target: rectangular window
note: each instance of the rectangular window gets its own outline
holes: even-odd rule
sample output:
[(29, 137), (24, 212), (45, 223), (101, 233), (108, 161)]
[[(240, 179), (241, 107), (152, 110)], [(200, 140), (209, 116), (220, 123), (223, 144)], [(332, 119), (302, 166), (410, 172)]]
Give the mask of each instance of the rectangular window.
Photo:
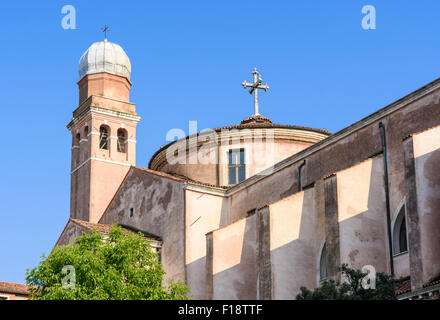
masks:
[(229, 150), (228, 155), (228, 169), (229, 185), (233, 185), (241, 182), (246, 179), (245, 168), (245, 149), (232, 149), (234, 150)]
[(132, 217), (133, 217), (134, 213), (134, 208), (130, 208), (130, 212), (129, 216)]

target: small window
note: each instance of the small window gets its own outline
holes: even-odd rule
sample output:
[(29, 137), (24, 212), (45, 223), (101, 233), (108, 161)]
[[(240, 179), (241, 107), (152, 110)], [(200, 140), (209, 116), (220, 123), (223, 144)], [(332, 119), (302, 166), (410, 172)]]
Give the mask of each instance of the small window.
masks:
[(405, 205), (402, 205), (402, 206), (395, 221), (393, 233), (393, 250), (395, 255), (398, 254), (403, 253), (408, 251), (407, 235), (406, 224), (406, 214)]
[(118, 152), (125, 153), (126, 151), (126, 147), (127, 135), (125, 130), (123, 129), (118, 129), (117, 133), (118, 137), (117, 150)]
[(326, 245), (325, 242), (321, 252), (320, 263), (320, 270), (319, 268), (320, 273), (319, 280), (322, 281), (326, 279), (327, 277), (326, 258)]
[(245, 149), (236, 149), (234, 150), (229, 150), (228, 155), (228, 169), (229, 185), (233, 185), (241, 182), (246, 179), (245, 172)]
[(101, 126), (100, 129), (100, 133), (99, 148), (101, 149), (108, 150), (109, 146), (108, 139), (109, 141), (109, 131), (105, 126)]
[(134, 213), (134, 208), (130, 208), (130, 211), (129, 216), (132, 217), (133, 217)]
[(89, 128), (87, 125), (84, 129), (84, 138), (87, 139), (88, 137), (89, 132)]

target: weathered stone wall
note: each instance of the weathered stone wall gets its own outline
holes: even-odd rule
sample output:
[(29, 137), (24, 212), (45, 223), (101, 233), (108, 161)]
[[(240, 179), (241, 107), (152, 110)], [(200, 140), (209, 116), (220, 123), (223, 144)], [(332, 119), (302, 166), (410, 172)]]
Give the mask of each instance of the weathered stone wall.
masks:
[(58, 246), (69, 245), (67, 244), (73, 243), (76, 238), (83, 235), (83, 234), (86, 230), (72, 221), (69, 221), (59, 238), (56, 244)]
[[(104, 224), (111, 224), (115, 222), (161, 237), (163, 242), (162, 247), (162, 262), (166, 275), (165, 279), (185, 279), (185, 223), (184, 186), (183, 182), (154, 174), (148, 171), (135, 167), (131, 167), (130, 171), (105, 212), (100, 222)], [(133, 208), (133, 216), (130, 218), (130, 208)]]

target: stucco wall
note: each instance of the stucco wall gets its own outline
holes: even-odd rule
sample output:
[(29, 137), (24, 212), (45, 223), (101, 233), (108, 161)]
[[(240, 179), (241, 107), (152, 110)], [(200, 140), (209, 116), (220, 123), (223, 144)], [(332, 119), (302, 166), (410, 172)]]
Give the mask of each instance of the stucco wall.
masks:
[(257, 299), (258, 274), (257, 261), (257, 231), (256, 227), (257, 221), (256, 214), (247, 218), (242, 219), (228, 226), (212, 232), (213, 244), (212, 269), (213, 275), (213, 290), (212, 295), (213, 299)]
[(102, 216), (106, 208), (115, 194), (128, 171), (130, 167), (122, 165), (115, 164), (93, 160), (91, 160), (91, 170), (90, 193), (90, 198), (89, 221), (96, 224)]
[(316, 208), (315, 189), (311, 188), (288, 197), (269, 206), (270, 210), (270, 242), (272, 273), (272, 299), (294, 299), (301, 286), (305, 286), (309, 288), (314, 288), (317, 284), (317, 275), (319, 256), (319, 249), (324, 237), (324, 227), (323, 220), (319, 218)]
[[(100, 223), (109, 224), (115, 222), (135, 228), (145, 232), (153, 234), (162, 238), (162, 263), (166, 274), (165, 279), (185, 279), (185, 242), (184, 191), (183, 182), (156, 175), (136, 167), (132, 167), (124, 181), (102, 217)], [(130, 208), (133, 208), (133, 217), (130, 217)]]
[(186, 255), (187, 283), (191, 288), (191, 292), (195, 299), (206, 299), (206, 293), (206, 233), (207, 233), (227, 224), (229, 220), (228, 204), (228, 200), (224, 197), (206, 194), (196, 191), (186, 190)]
[(347, 263), (352, 267), (359, 269), (366, 265), (373, 265), (377, 272), (387, 272), (388, 268), (388, 260), (387, 224), (383, 172), (383, 157), (380, 155), (347, 169), (337, 173), (338, 199), (338, 213), (340, 240), (340, 249), (341, 263)]
[(71, 174), (71, 181), (70, 204), (70, 217), (75, 219), (79, 219), (89, 221), (90, 195), (90, 171), (91, 165), (90, 161)]
[(414, 135), (413, 137), (416, 179), (417, 199), (420, 233), (420, 244), (423, 262), (423, 281), (427, 282), (440, 275), (440, 126), (431, 129)]

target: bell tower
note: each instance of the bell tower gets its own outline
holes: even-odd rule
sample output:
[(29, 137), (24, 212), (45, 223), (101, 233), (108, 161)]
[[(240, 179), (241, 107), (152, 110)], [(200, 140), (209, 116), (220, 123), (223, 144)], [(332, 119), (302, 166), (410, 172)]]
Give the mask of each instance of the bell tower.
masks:
[(73, 118), (66, 127), (72, 132), (71, 171), (71, 197), (70, 214), (71, 218), (97, 223), (129, 170), (130, 166), (135, 165), (136, 126), (140, 119), (135, 110), (135, 104), (129, 102), (130, 80), (131, 67), (129, 58), (120, 46), (106, 40), (94, 43), (82, 56), (79, 62), (79, 105), (73, 113)]

